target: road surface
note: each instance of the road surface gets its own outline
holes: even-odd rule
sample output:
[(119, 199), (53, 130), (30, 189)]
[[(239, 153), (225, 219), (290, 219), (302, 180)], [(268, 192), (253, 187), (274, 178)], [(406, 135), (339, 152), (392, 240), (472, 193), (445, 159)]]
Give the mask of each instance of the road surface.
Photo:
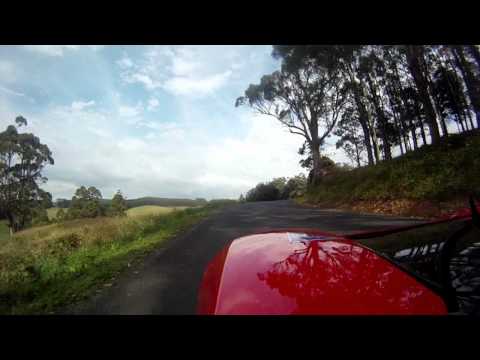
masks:
[(419, 220), (373, 215), (364, 215), (325, 209), (308, 208), (296, 204), (291, 201), (275, 201), (273, 202), (261, 202), (233, 205), (224, 209), (198, 224), (188, 232), (169, 241), (163, 246), (146, 257), (141, 263), (130, 268), (110, 287), (95, 295), (87, 301), (63, 311), (63, 313), (78, 314), (194, 314), (196, 309), (197, 294), (205, 267), (209, 262), (223, 247), (236, 238), (270, 228), (306, 227), (341, 233), (376, 229), (384, 227), (406, 225)]

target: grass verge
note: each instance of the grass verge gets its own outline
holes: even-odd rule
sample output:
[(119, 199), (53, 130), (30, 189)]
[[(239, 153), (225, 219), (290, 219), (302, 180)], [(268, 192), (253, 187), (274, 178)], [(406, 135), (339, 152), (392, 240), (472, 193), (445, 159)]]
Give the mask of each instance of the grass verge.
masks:
[(466, 207), (469, 193), (480, 194), (480, 134), (478, 130), (463, 134), (455, 134), (441, 140), (440, 144), (424, 146), (415, 151), (389, 161), (384, 161), (374, 166), (367, 166), (346, 172), (339, 172), (325, 177), (320, 185), (309, 190), (300, 203), (315, 204), (349, 208), (353, 210), (401, 215), (426, 216), (440, 215), (444, 208), (456, 207), (460, 204)]
[(100, 284), (106, 281), (126, 267), (129, 262), (147, 253), (178, 233), (187, 229), (220, 208), (221, 204), (175, 211), (170, 213), (131, 218), (115, 218), (87, 219), (29, 229), (4, 242), (0, 247), (0, 314), (41, 314), (53, 312), (58, 308), (87, 297)]

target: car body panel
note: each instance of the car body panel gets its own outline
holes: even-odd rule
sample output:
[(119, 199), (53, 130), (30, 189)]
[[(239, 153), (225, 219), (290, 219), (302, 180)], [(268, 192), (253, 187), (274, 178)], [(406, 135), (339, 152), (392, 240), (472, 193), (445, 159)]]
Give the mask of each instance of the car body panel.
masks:
[(251, 235), (237, 239), (224, 249), (208, 266), (200, 289), (198, 312), (202, 314), (239, 314), (286, 315), (292, 314), (303, 315), (307, 314), (326, 315), (387, 314), (391, 315), (412, 314), (430, 315), (447, 314), (446, 304), (439, 295), (401, 269), (370, 249), (353, 240), (333, 234), (309, 229), (286, 229), (277, 231)]

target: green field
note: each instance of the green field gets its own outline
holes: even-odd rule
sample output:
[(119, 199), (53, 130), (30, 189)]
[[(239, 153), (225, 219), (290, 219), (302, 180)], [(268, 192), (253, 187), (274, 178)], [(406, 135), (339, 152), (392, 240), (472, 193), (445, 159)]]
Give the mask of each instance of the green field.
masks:
[[(168, 207), (166, 206), (147, 205), (141, 206), (131, 208), (127, 210), (127, 216), (132, 217), (150, 215), (166, 214), (174, 210), (182, 210), (187, 208), (187, 206)], [(55, 207), (47, 209), (49, 219), (54, 220), (59, 209), (60, 208)], [(68, 209), (64, 209), (64, 211), (68, 211)]]
[[(58, 211), (61, 208), (53, 207), (48, 209), (47, 208), (47, 212), (49, 220), (54, 220)], [(65, 212), (68, 209), (64, 209)]]
[(146, 206), (141, 206), (132, 208), (127, 210), (127, 216), (132, 217), (151, 215), (155, 215), (166, 214), (171, 212), (175, 210), (183, 210), (187, 208), (187, 207), (182, 206), (176, 207), (169, 207), (150, 205), (144, 205)]
[(196, 208), (179, 209), (151, 206), (130, 209), (127, 217), (107, 217), (73, 220), (30, 228), (16, 233), (11, 240), (5, 222), (0, 222), (0, 267), (0, 314), (29, 314), (48, 313), (54, 311), (58, 308), (84, 298), (121, 271), (132, 261), (141, 257), (181, 231), (187, 229), (225, 204), (219, 203)]

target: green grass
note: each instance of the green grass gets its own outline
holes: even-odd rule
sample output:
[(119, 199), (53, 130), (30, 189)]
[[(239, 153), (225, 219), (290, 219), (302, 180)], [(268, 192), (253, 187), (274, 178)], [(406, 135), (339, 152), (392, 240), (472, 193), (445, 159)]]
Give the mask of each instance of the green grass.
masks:
[[(49, 220), (55, 220), (57, 213), (58, 212), (60, 208), (54, 207), (47, 209), (47, 212)], [(68, 209), (64, 209), (65, 212)]]
[(9, 238), (9, 229), (7, 225), (7, 221), (3, 220), (0, 220), (0, 247), (2, 243), (2, 242), (8, 240)]
[(129, 262), (142, 256), (179, 232), (190, 227), (220, 207), (222, 205), (210, 205), (203, 207), (173, 211), (169, 213), (118, 218), (83, 219), (31, 228), (16, 234), (13, 239), (7, 239), (0, 244), (0, 314), (35, 314), (51, 312), (58, 308), (87, 297), (96, 288), (126, 267)]
[(152, 205), (144, 205), (146, 206), (141, 206), (128, 209), (126, 213), (127, 213), (127, 216), (131, 217), (151, 215), (155, 215), (166, 214), (171, 212), (175, 210), (182, 210), (188, 208), (183, 206), (177, 207), (168, 207)]
[[(146, 205), (144, 206), (140, 206), (128, 209), (126, 212), (127, 216), (131, 217), (151, 215), (166, 214), (171, 212), (175, 210), (182, 210), (187, 208), (187, 206), (170, 207), (168, 206)], [(60, 208), (54, 207), (47, 209), (49, 220), (55, 220), (58, 212)], [(64, 209), (65, 213), (69, 209)]]
[(423, 147), (416, 151), (390, 161), (385, 161), (373, 166), (367, 166), (350, 171), (334, 174), (325, 178), (320, 185), (308, 191), (304, 199), (310, 203), (333, 202), (346, 203), (358, 201), (383, 200), (387, 201), (399, 199), (438, 201), (447, 201), (466, 196), (471, 193), (480, 194), (480, 134), (476, 131), (467, 135), (452, 135), (436, 146), (428, 145)]

